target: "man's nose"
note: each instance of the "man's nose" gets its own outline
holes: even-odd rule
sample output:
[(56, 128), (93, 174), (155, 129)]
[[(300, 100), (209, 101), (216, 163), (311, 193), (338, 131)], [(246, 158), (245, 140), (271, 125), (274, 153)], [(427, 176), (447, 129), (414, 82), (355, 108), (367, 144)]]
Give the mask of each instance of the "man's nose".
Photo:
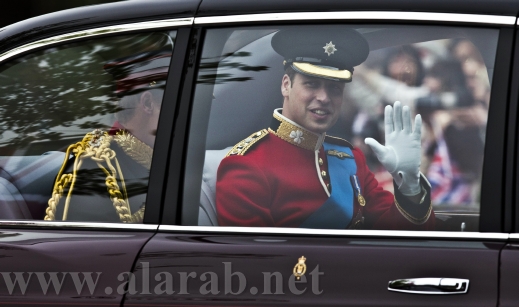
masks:
[(325, 87), (322, 87), (318, 89), (316, 96), (316, 98), (319, 102), (324, 103), (328, 103), (331, 101), (330, 96), (330, 95)]

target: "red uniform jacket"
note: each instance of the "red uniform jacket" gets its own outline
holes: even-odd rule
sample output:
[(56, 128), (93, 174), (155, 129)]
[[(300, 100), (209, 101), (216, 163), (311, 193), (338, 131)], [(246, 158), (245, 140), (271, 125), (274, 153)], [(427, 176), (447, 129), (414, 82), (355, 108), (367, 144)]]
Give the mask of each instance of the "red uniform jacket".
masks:
[[(248, 148), (244, 148), (245, 154), (230, 155), (223, 159), (218, 169), (216, 189), (216, 204), (219, 226), (257, 226), (280, 227), (298, 227), (329, 198), (324, 186), (330, 182), (322, 172), (327, 172), (327, 158), (322, 148), (317, 152), (296, 146), (277, 136), (274, 131), (268, 132), (264, 131), (263, 135)], [(355, 197), (354, 204), (354, 218), (360, 210), (365, 219), (363, 229), (393, 229), (398, 230), (411, 229), (434, 230), (434, 215), (431, 211), (430, 195), (429, 190), (423, 203), (419, 205), (412, 203), (395, 188), (397, 205), (393, 194), (380, 188), (373, 174), (368, 168), (363, 153), (357, 149), (352, 149), (357, 167), (357, 175), (366, 204), (362, 209)], [(342, 184), (331, 182), (331, 190), (335, 184)], [(322, 166), (318, 161), (322, 158)]]

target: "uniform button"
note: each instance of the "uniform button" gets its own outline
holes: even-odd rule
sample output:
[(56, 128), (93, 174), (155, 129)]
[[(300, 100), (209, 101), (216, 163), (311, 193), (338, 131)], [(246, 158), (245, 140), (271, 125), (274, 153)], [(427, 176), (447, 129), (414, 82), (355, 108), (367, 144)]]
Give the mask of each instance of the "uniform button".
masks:
[(318, 162), (320, 166), (321, 164), (321, 167), (324, 163), (322, 159), (323, 158), (319, 158)]
[(331, 192), (331, 188), (330, 184), (326, 184), (326, 186), (329, 192)]
[(322, 171), (321, 174), (322, 177), (326, 177), (327, 175), (326, 171)]
[(365, 206), (366, 202), (363, 196), (359, 194), (358, 197), (358, 201), (360, 206)]

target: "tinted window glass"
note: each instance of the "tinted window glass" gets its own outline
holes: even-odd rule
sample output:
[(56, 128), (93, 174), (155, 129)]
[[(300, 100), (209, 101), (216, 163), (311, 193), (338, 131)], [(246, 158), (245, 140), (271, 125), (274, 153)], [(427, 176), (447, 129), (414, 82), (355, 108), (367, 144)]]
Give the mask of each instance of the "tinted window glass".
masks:
[[(396, 229), (478, 231), (479, 195), (491, 81), (497, 44), (498, 30), (450, 27), (411, 26), (325, 25), (318, 26), (218, 29), (208, 31), (204, 45), (194, 103), (188, 159), (183, 223), (205, 225), (331, 228)], [(192, 173), (202, 173), (201, 193), (197, 190), (200, 180)], [(416, 114), (421, 118), (421, 133), (417, 132)], [(407, 131), (407, 117), (413, 122)], [(377, 153), (371, 147), (381, 148)]]
[(152, 33), (136, 34), (90, 40), (47, 49), (22, 57), (3, 65), (0, 71), (0, 182), (2, 208), (1, 219), (21, 219), (120, 222), (142, 222), (152, 153), (160, 109), (176, 31)]

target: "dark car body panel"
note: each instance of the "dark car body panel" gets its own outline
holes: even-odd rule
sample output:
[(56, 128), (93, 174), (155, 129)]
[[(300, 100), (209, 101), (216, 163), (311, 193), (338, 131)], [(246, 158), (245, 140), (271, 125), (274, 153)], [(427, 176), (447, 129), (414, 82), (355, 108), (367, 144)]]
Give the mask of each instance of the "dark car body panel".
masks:
[[(139, 251), (152, 236), (154, 231), (143, 232), (121, 231), (68, 231), (61, 229), (3, 229), (0, 235), (0, 243), (1, 271), (5, 274), (9, 274), (14, 282), (16, 272), (24, 272), (29, 284), (24, 294), (18, 284), (11, 293), (3, 282), (0, 291), (0, 305), (5, 306), (25, 306), (47, 304), (51, 305), (72, 306), (91, 304), (104, 304), (108, 306), (119, 306), (123, 294), (118, 294), (115, 286), (111, 295), (105, 293), (106, 287), (113, 287), (115, 283), (120, 283), (117, 278), (123, 272), (129, 272)], [(92, 272), (94, 279), (99, 276), (98, 285), (92, 296), (88, 291), (86, 285), (82, 295), (78, 295), (74, 284), (71, 275), (67, 275), (58, 296), (50, 286), (48, 293), (44, 294), (36, 275), (37, 272), (58, 272), (60, 280), (63, 272)], [(45, 275), (45, 279), (49, 280), (49, 275)], [(30, 271), (33, 275), (29, 278)], [(96, 272), (101, 272), (100, 276)]]
[(516, 289), (517, 276), (519, 275), (519, 267), (517, 264), (517, 260), (519, 256), (519, 246), (517, 241), (516, 241), (509, 244), (502, 250), (501, 255), (500, 271), (501, 273), (499, 282), (500, 282), (499, 306), (507, 307), (510, 306), (516, 306), (519, 299), (519, 294)]
[[(145, 302), (151, 306), (161, 306), (168, 303), (214, 306), (273, 305), (318, 306), (492, 306), (498, 295), (498, 255), (504, 243), (469, 241), (388, 239), (345, 237), (341, 238), (246, 235), (222, 235), (206, 234), (188, 235), (169, 233), (159, 233), (145, 246), (137, 262), (135, 272), (137, 286), (143, 284), (143, 262), (149, 267), (150, 290), (155, 286), (153, 276), (160, 272), (170, 272), (173, 276), (173, 289), (178, 294), (181, 284), (179, 272), (196, 272), (195, 276), (187, 282), (187, 294), (165, 295), (128, 294), (125, 299), (125, 306), (139, 305)], [(427, 297), (387, 291), (387, 283), (392, 280), (414, 276), (431, 277), (462, 277), (471, 280), (470, 291), (467, 295), (433, 295)], [(238, 295), (225, 294), (222, 280), (229, 278), (225, 273), (224, 262), (232, 263), (231, 272), (242, 272), (247, 280), (246, 290)], [(307, 289), (303, 294), (297, 295), (289, 291), (288, 281), (292, 273), (292, 268), (303, 254), (307, 260), (307, 282), (298, 286), (299, 290)], [(219, 294), (200, 295), (200, 288), (204, 283), (198, 278), (205, 272), (215, 272), (219, 278)], [(271, 290), (264, 288), (263, 272), (269, 273), (280, 272), (283, 277), (283, 294), (275, 294), (275, 281), (271, 285)], [(252, 286), (260, 290), (256, 296), (248, 292)], [(308, 275), (317, 267), (322, 276)], [(233, 292), (237, 292), (237, 276), (234, 280)], [(258, 295), (265, 291), (273, 294)]]

